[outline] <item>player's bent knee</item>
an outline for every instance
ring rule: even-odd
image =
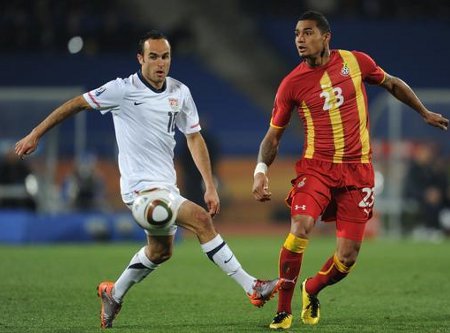
[[[170,250],[166,251],[157,253],[152,253],[149,259],[154,263],[156,264],[160,264],[168,260],[172,257],[172,251]]]
[[[359,252],[359,250],[360,246],[355,245],[355,246],[343,248],[338,249],[337,256],[340,262],[344,265],[348,267],[353,266],[355,263],[357,259]]]
[[[212,221],[211,217],[205,209],[197,205],[193,205],[191,209],[188,219],[184,219],[182,225],[187,228],[193,232],[201,239],[207,238],[215,234],[215,230]]]
[[[296,215],[291,218],[291,233],[297,236],[298,237],[304,238],[308,238],[308,236],[314,228],[315,222],[313,218],[309,216],[305,215]]]
[[[181,207],[178,215],[177,224],[178,225],[191,231],[197,235],[199,239],[203,241],[207,241],[213,238],[216,234],[212,221],[212,218],[206,210],[200,206],[190,201],[186,201]]]
[[[356,256],[354,257],[347,257],[339,258],[339,261],[344,265],[347,267],[349,267],[353,266],[356,262]]]
[[[210,215],[203,209],[198,211],[195,215],[195,223],[194,227],[197,233],[201,233],[208,232],[214,229],[212,224],[212,220]]]

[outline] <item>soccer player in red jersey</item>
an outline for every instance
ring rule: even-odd
[[[347,276],[357,259],[367,221],[371,218],[374,201],[374,175],[371,159],[368,106],[364,83],[376,84],[384,88],[399,100],[418,112],[427,124],[447,131],[448,119],[427,109],[407,84],[400,79],[390,75],[380,68],[371,57],[362,52],[330,49],[331,30],[327,19],[319,12],[307,11],[300,17],[295,29],[295,44],[303,61],[282,80],[276,95],[269,128],[261,143],[254,175],[253,194],[256,200],[263,202],[271,199],[268,183],[267,169],[274,162],[282,135],[289,122],[293,109],[297,112],[303,123],[305,137],[303,155],[296,164],[297,178],[291,181],[293,186],[286,200],[291,210],[291,226],[290,231],[281,249],[279,260],[280,277],[288,280],[280,290],[277,313],[269,327],[275,329],[288,329],[292,322],[291,301],[301,266],[303,253],[308,246],[309,236],[319,216],[325,221],[336,221],[337,248],[316,275],[302,282],[302,321],[306,324],[317,325],[320,315],[320,306],[317,296],[322,289],[339,281]]]

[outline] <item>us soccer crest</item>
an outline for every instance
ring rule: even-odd
[[[169,99],[169,104],[171,108],[174,112],[178,112],[179,110],[179,103],[178,99],[174,98],[169,98],[168,101]]]
[[[342,74],[340,75],[347,76],[350,74],[350,70],[347,64],[348,63],[344,63],[340,73]]]

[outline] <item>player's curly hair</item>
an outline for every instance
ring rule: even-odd
[[[149,39],[156,40],[160,39],[164,39],[168,41],[168,39],[165,34],[157,30],[151,30],[143,35],[140,39],[138,43],[138,53],[140,54],[144,54],[144,47],[145,41],[147,41]]]
[[[298,21],[309,20],[315,21],[319,30],[320,30],[322,34],[325,33],[331,32],[330,24],[329,23],[327,19],[322,13],[315,11],[307,11],[302,14],[298,20]]]

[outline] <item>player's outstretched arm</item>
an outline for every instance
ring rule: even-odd
[[[409,106],[418,112],[423,118],[426,123],[432,126],[439,128],[443,130],[447,130],[449,124],[449,120],[441,115],[433,112],[427,109],[420,100],[411,88],[402,80],[396,77],[390,75],[386,73],[386,77],[381,85],[395,97],[395,98]]]
[[[40,139],[46,132],[65,119],[83,110],[90,109],[92,108],[81,95],[68,101],[57,108],[39,124],[26,136],[17,142],[15,146],[15,152],[21,159],[26,155],[33,153],[36,149]]]
[[[280,141],[284,131],[284,128],[269,127],[269,128],[265,136],[260,145],[257,162],[254,174],[254,181],[252,190],[255,200],[263,202],[271,199],[271,193],[269,190],[269,181],[267,175],[267,169],[272,164],[276,157]]]

